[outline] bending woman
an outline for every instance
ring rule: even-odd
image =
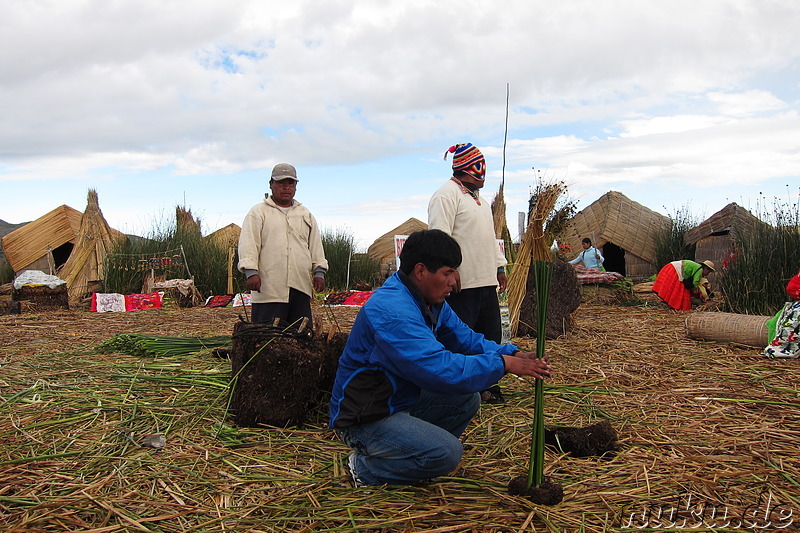
[[[699,263],[689,260],[678,260],[665,265],[660,271],[653,285],[653,291],[669,306],[678,310],[690,310],[692,306],[691,298],[693,293],[698,294],[700,299],[705,303],[709,298],[705,285],[701,283],[701,279],[706,277],[711,272],[715,272],[715,264],[708,260]]]

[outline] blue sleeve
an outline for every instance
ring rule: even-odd
[[[406,380],[410,381],[423,389],[461,394],[481,391],[496,383],[506,373],[501,355],[513,353],[517,348],[510,346],[502,346],[487,340],[475,333],[465,337],[460,345],[467,353],[449,349],[435,337],[433,332],[421,317],[400,316],[396,313],[387,313],[380,317],[372,317],[380,323],[375,325],[376,343],[371,362]],[[481,352],[478,348],[488,348]]]

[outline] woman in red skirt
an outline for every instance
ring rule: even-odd
[[[660,271],[653,285],[653,291],[669,306],[678,310],[688,310],[692,308],[691,298],[693,292],[698,293],[700,298],[704,303],[710,297],[701,285],[701,279],[706,277],[711,272],[715,272],[715,265],[709,259],[700,263],[689,260],[678,260],[665,265]]]

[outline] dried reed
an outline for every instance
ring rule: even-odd
[[[0,317],[0,530],[14,533],[79,531],[100,532],[302,531],[577,532],[596,533],[612,531],[724,530],[723,510],[732,529],[745,516],[741,530],[787,525],[783,513],[800,515],[800,457],[797,453],[800,423],[800,370],[795,361],[764,360],[755,349],[689,340],[682,331],[686,314],[658,306],[630,307],[583,305],[576,313],[576,326],[567,337],[548,341],[547,350],[555,371],[545,388],[548,423],[579,426],[609,418],[620,435],[621,452],[610,458],[574,458],[546,448],[546,474],[557,478],[566,492],[562,504],[543,508],[507,493],[506,484],[530,451],[531,382],[506,375],[501,384],[508,403],[502,407],[485,407],[466,432],[463,464],[449,477],[428,486],[351,488],[344,468],[349,450],[325,427],[326,413],[318,412],[305,429],[237,428],[224,420],[224,407],[230,363],[204,354],[158,361],[121,354],[91,354],[88,348],[119,332],[202,337],[229,334],[240,310],[227,308],[89,315],[73,311]],[[159,449],[142,446],[142,436],[164,434],[167,445]],[[335,308],[344,324],[356,313],[351,308]],[[532,341],[517,338],[514,342],[530,350]]]

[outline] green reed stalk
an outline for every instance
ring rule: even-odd
[[[530,462],[527,483],[527,488],[534,486],[538,487],[542,484],[544,477],[544,455],[545,442],[544,419],[544,383],[542,379],[535,379],[535,399]],[[552,263],[545,261],[537,260],[532,263],[532,268],[535,278],[537,309],[536,314],[537,330],[537,339],[536,352],[538,359],[545,356],[547,310],[552,274]]]

